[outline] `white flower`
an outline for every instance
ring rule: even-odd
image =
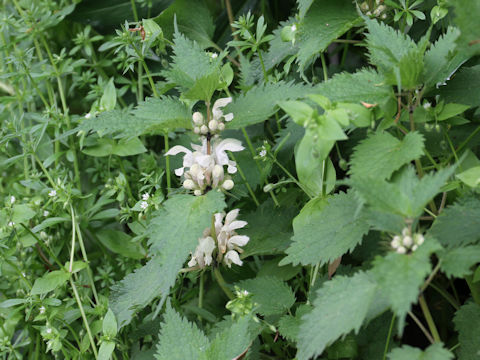
[[[216,53],[212,53],[211,56],[212,59],[214,59],[218,57],[218,54]]]
[[[46,217],[50,214],[48,210],[44,210],[43,212],[43,216]]]
[[[238,253],[234,250],[230,250],[225,254],[224,261],[226,265],[230,268],[232,263],[236,264],[240,266],[244,263],[242,261],[240,258]]]
[[[142,200],[146,200],[145,201],[149,199],[150,197],[149,193],[144,193],[142,196]]]
[[[91,113],[87,113],[85,116],[86,119],[90,119],[92,115]]]
[[[191,259],[188,264],[189,267],[192,267],[198,264],[200,268],[202,268],[211,264],[213,259],[212,254],[216,247],[215,242],[213,238],[209,236],[205,237],[199,239],[199,244],[196,249],[194,254],[193,254]]]
[[[294,32],[298,29],[297,28],[296,24],[293,24],[291,27],[291,31]]]
[[[52,333],[52,329],[51,328],[47,328],[46,331],[47,334],[51,334]]]
[[[200,132],[203,134],[207,134],[208,132],[208,127],[206,125],[202,125],[200,128]]]
[[[204,122],[204,118],[201,112],[196,112],[192,114],[192,119],[195,125],[202,125]]]
[[[149,206],[147,201],[143,201],[140,203],[140,207],[144,210],[148,208],[148,206]]]
[[[13,204],[15,203],[16,199],[14,196],[11,196],[10,199],[10,203]]]
[[[16,224],[12,221],[8,222],[8,224],[9,227],[14,227],[15,225]]]
[[[188,190],[193,190],[195,186],[195,185],[194,181],[190,179],[186,179],[183,183],[183,187]]]
[[[234,116],[233,113],[226,114],[224,115],[222,110],[220,109],[232,102],[232,98],[230,97],[226,97],[228,98],[221,98],[215,101],[212,110],[213,119],[218,121],[222,121],[222,117],[223,117],[225,121],[229,122],[229,121],[233,120]]]
[[[244,148],[239,140],[235,139],[225,139],[219,142],[217,140],[213,145],[213,150],[212,152],[214,156],[215,163],[223,166],[228,165],[227,169],[228,173],[233,174],[237,172],[236,163],[233,161],[229,160],[228,156],[226,152],[227,151],[235,152],[242,151]]]
[[[48,194],[48,196],[53,197],[55,197],[57,194],[56,190],[51,190]]]
[[[232,189],[234,185],[234,182],[230,179],[228,179],[224,181],[222,185],[223,188],[228,191]]]
[[[418,244],[418,246],[423,244],[424,242],[424,238],[422,234],[417,233],[417,234],[414,235],[414,241],[417,246]]]
[[[409,236],[404,236],[403,240],[402,242],[404,246],[408,248],[412,246],[413,242],[413,239]]]
[[[405,254],[407,250],[405,247],[401,246],[395,251],[400,254]]]
[[[262,146],[262,148],[259,154],[262,158],[266,156],[267,152],[265,146]]]
[[[395,249],[397,249],[401,244],[401,240],[400,236],[394,236],[393,240],[391,242],[391,246]]]
[[[44,314],[46,310],[47,309],[43,306],[42,305],[39,309],[40,314]]]

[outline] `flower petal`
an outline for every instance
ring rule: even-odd
[[[192,152],[188,149],[186,147],[179,145],[177,145],[173,147],[165,154],[165,156],[170,155],[176,155],[180,153],[191,154]]]
[[[221,98],[216,100],[213,106],[212,111],[214,111],[220,108],[222,108],[226,106],[227,105],[232,102],[232,97],[229,97],[225,98]]]
[[[235,231],[233,230],[239,229],[244,227],[249,224],[245,221],[237,220],[229,224],[224,226],[224,229],[225,227],[227,231]]]
[[[229,224],[236,219],[239,213],[240,209],[235,209],[230,211],[226,214],[225,221],[225,225],[227,225]]]
[[[224,118],[226,122],[232,121],[234,117],[233,113],[228,113],[230,114],[226,114],[225,113]]]
[[[246,245],[249,241],[249,237],[244,235],[234,235],[236,236],[232,236],[229,240],[229,245],[236,245],[241,247]]]
[[[180,177],[181,176],[183,175],[184,171],[184,167],[179,168],[175,169],[175,174]]]
[[[225,264],[230,268],[232,263],[239,265],[240,267],[243,263],[239,256],[239,255],[235,250],[231,250],[227,252],[224,258]]]

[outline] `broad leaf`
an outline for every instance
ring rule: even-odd
[[[442,271],[444,271],[447,276],[452,277],[459,277],[461,278],[472,273],[473,269],[470,268],[480,261],[480,245],[468,245],[470,246],[461,247],[450,250],[440,254],[441,266]]]
[[[458,360],[476,360],[480,351],[480,343],[478,340],[480,337],[480,305],[473,302],[469,302],[461,307],[455,314],[454,320],[455,327],[459,334],[459,338],[458,339],[460,344]]]
[[[44,294],[54,290],[59,287],[66,283],[70,277],[69,273],[63,270],[56,270],[47,273],[40,278],[36,279],[34,284],[31,290],[31,294],[34,295]]]
[[[294,228],[293,244],[285,252],[289,255],[281,261],[280,265],[289,263],[306,265],[319,263],[325,264],[352,250],[361,242],[363,237],[369,230],[369,225],[357,213],[358,204],[352,192],[336,194],[326,200],[317,199],[311,200],[294,220],[293,224]]]
[[[439,90],[439,94],[448,102],[464,104],[474,106],[480,106],[480,98],[478,94],[480,91],[480,65],[469,67],[465,67],[459,70],[451,80],[447,80],[446,86],[442,86]]]
[[[430,346],[424,351],[407,345],[395,349],[387,355],[389,360],[449,360],[454,359],[454,355],[440,344],[437,343]]]
[[[327,346],[331,344],[342,335],[345,335],[354,330],[358,332],[366,316],[371,303],[374,299],[377,285],[366,273],[360,272],[349,278],[337,276],[332,280],[327,282],[318,290],[316,298],[313,303],[314,309],[302,318],[298,338],[298,349],[297,356],[299,360],[306,360],[321,354]],[[350,295],[355,293],[355,297]]]

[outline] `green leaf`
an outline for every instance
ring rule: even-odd
[[[391,360],[449,360],[454,359],[454,355],[449,351],[444,348],[441,343],[437,343],[429,346],[425,351],[405,345],[400,348],[395,348],[392,352],[388,354],[388,359]]]
[[[113,311],[109,308],[103,320],[102,327],[104,336],[105,335],[111,337],[115,337],[117,333],[117,323]]]
[[[296,208],[290,207],[275,207],[272,201],[266,201],[259,206],[254,212],[246,214],[242,218],[248,222],[248,227],[242,230],[242,234],[249,236],[250,240],[244,248],[244,252],[242,258],[254,255],[262,254],[267,255],[282,253],[289,245],[292,233],[291,221],[297,212]]]
[[[18,224],[26,222],[31,219],[36,215],[36,213],[29,205],[23,204],[17,204],[13,206],[12,221],[16,224]]]
[[[478,1],[460,0],[453,2],[455,16],[454,21],[459,28],[461,32],[460,36],[457,41],[462,52],[464,52],[470,55],[476,55],[480,54],[480,30],[478,26],[478,15],[480,12],[480,4]]]
[[[234,113],[234,119],[228,124],[228,128],[233,129],[239,129],[246,126],[255,124],[266,120],[276,112],[276,105],[282,101],[300,98],[304,96],[309,91],[309,87],[299,84],[294,84],[293,82],[287,83],[281,81],[277,83],[268,83],[264,85],[255,86],[245,94],[238,97],[230,104],[225,108],[224,113]]]
[[[318,199],[311,200],[294,220],[293,224],[294,230],[293,242],[286,252],[288,256],[281,261],[280,265],[289,263],[306,265],[319,263],[324,264],[332,261],[352,250],[361,242],[363,237],[369,230],[369,226],[357,213],[358,204],[352,192],[336,194],[326,200]]]
[[[414,218],[422,214],[424,206],[438,193],[449,177],[453,174],[455,167],[446,168],[441,170],[436,173],[430,173],[426,175],[419,180],[412,166],[407,166],[394,176],[391,183],[380,179],[373,174],[368,177],[356,178],[351,178],[350,183],[364,201],[374,209],[399,215],[410,218]]]
[[[443,270],[447,276],[452,277],[457,277],[462,278],[466,276],[466,275],[470,275],[474,270],[470,268],[480,261],[480,245],[471,245],[462,247],[440,253],[440,258],[442,262],[441,265],[442,272]]]
[[[309,313],[312,309],[311,305],[302,304],[296,309],[295,316],[290,315],[286,315],[281,318],[280,317],[278,329],[280,334],[284,337],[293,342],[298,342],[298,334],[302,323],[301,319],[304,315]]]
[[[110,79],[104,89],[104,92],[100,100],[100,107],[101,111],[109,111],[114,109],[116,104],[117,98],[116,91],[113,78],[110,78]]]
[[[480,240],[480,222],[477,220],[480,219],[480,200],[476,197],[466,195],[460,199],[453,205],[447,207],[435,220],[429,232],[430,235],[435,238],[444,246],[450,248],[473,244]]]
[[[473,188],[478,187],[480,184],[480,166],[476,166],[471,168],[456,175],[457,178],[467,185]]]
[[[164,316],[159,336],[159,342],[157,346],[157,351],[155,357],[158,360],[172,360],[199,359],[200,354],[208,348],[209,342],[203,333],[193,324],[189,322],[174,311],[168,303]]]
[[[449,103],[444,105],[441,112],[437,115],[437,120],[440,121],[446,120],[451,118],[457,115],[461,114],[465,111],[471,107],[468,105],[457,104],[451,103]]]
[[[120,327],[124,326],[130,322],[134,313],[147,305],[157,296],[161,296],[161,304],[167,298],[170,287],[174,284],[179,271],[191,252],[193,252],[203,231],[211,225],[211,218],[214,213],[222,211],[225,206],[223,194],[215,191],[211,191],[203,196],[194,196],[179,194],[170,198],[164,203],[164,207],[155,213],[147,230],[151,252],[157,255],[143,267],[128,275],[121,281],[112,287],[112,293],[110,301],[111,307],[115,314]]]
[[[245,351],[249,346],[252,340],[248,331],[251,317],[247,315],[234,322],[215,337],[210,346],[200,357],[199,360],[216,360],[235,359]],[[188,357],[183,359],[189,359]]]
[[[274,258],[276,259],[269,260],[264,262],[261,267],[257,274],[258,277],[267,276],[271,276],[276,277],[282,280],[287,281],[294,277],[302,270],[301,266],[284,265],[282,266],[279,265],[281,258]]]
[[[359,103],[362,101],[367,103],[384,105],[390,98],[394,98],[394,94],[391,86],[386,85],[384,77],[372,69],[364,69],[352,74],[346,72],[334,75],[332,78],[315,86],[313,92],[318,93],[327,97],[332,101],[337,102],[346,102]]]
[[[444,98],[446,102],[451,102],[469,105],[473,107],[480,106],[480,98],[478,94],[480,91],[480,64],[475,66],[460,69],[452,79],[447,81],[446,86],[442,86],[439,90],[439,94]]]
[[[421,157],[424,151],[423,136],[417,132],[411,132],[406,135],[403,140],[399,140],[387,132],[376,132],[356,146],[350,161],[351,163],[349,172],[352,176],[365,177],[374,174],[377,179],[388,179],[394,171],[398,170],[403,165]]]
[[[314,1],[315,0],[297,0],[298,11],[299,13],[300,18],[303,18],[307,12]]]
[[[63,285],[70,278],[70,274],[63,270],[56,270],[47,273],[40,278],[36,279],[34,284],[31,290],[31,294],[34,295],[44,294],[54,290]]]
[[[98,353],[98,355],[97,360],[110,360],[113,352],[115,348],[115,342],[111,341],[103,341],[100,346]]]
[[[342,35],[354,26],[361,23],[361,19],[358,15],[352,2],[348,0],[324,1],[316,1],[312,3],[302,22],[299,26],[298,43],[299,49],[298,56],[298,61],[301,73],[303,72],[306,66],[317,57],[319,53],[324,52],[330,43]]]
[[[454,320],[455,327],[459,334],[458,339],[460,344],[458,360],[476,360],[480,351],[480,343],[478,340],[480,337],[480,305],[473,302],[469,302],[461,307],[455,314]]]
[[[347,334],[354,329],[357,333],[364,322],[371,303],[374,299],[377,285],[370,278],[365,272],[358,272],[352,277],[335,276],[331,281],[325,282],[323,286],[317,292],[317,296],[313,303],[314,309],[302,318],[298,338],[298,347],[297,358],[300,360],[306,360],[321,354],[327,346],[331,344],[341,336]]]
[[[455,41],[461,33],[457,28],[449,27],[446,33],[435,42],[425,54],[424,59],[425,64],[424,73],[425,85],[428,87],[432,87],[438,84],[443,84],[460,66],[468,57],[462,52],[456,51],[456,46]]]
[[[154,19],[161,27],[166,37],[171,39],[174,33],[174,18],[179,31],[192,40],[196,41],[202,48],[212,47],[214,44],[211,39],[215,29],[213,19],[204,1],[177,0],[158,16]]]
[[[403,328],[405,317],[410,308],[412,303],[416,302],[420,291],[420,287],[431,270],[430,258],[430,254],[441,248],[438,244],[435,239],[427,237],[422,245],[417,250],[410,254],[399,254],[395,252],[389,252],[385,257],[377,256],[373,263],[372,273],[384,295],[386,296],[390,304],[392,311],[399,317],[398,328],[400,332]]]
[[[99,116],[84,120],[78,130],[88,131],[92,130],[104,134],[114,134],[117,138],[156,134],[164,134],[169,131],[179,128],[191,128],[191,113],[187,106],[175,98],[167,97],[163,97],[159,99],[153,98],[149,98],[144,102],[140,103],[137,108],[133,111],[133,115],[117,110],[103,112]]]
[[[136,259],[141,259],[145,257],[145,252],[142,248],[139,243],[132,242],[132,238],[127,234],[123,232],[110,229],[102,229],[97,232],[96,235],[101,243],[111,251],[126,257]]]
[[[146,152],[147,150],[140,139],[136,137],[133,138],[121,139],[118,142],[112,139],[105,138],[101,138],[97,139],[97,144],[93,146],[83,149],[82,152],[90,156],[99,157],[103,157],[112,155],[125,156],[130,156],[135,155]]]
[[[284,29],[288,30],[290,36],[296,37],[296,31],[293,33],[291,29],[292,25],[296,24],[296,19],[292,17],[285,21],[281,21],[279,25],[273,32],[274,37],[269,43],[269,48],[267,54],[262,54],[265,67],[267,71],[272,69],[279,64],[286,58],[295,55],[298,51],[298,43],[293,41],[284,41],[282,34],[285,30]],[[263,74],[260,75],[263,77]]]
[[[266,316],[278,314],[282,314],[292,306],[295,302],[295,296],[291,288],[280,279],[276,277],[266,276],[259,276],[255,278],[242,281],[236,284],[240,289],[245,290],[252,294],[252,300],[259,305],[258,312],[259,313]]]

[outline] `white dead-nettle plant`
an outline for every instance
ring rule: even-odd
[[[212,227],[206,228],[203,233],[202,237],[198,239],[199,243],[188,264],[189,268],[197,267],[201,269],[212,264],[215,255],[217,264],[223,263],[230,268],[232,263],[241,266],[243,263],[240,258],[239,254],[243,252],[242,247],[248,243],[249,237],[245,235],[240,235],[235,231],[242,228],[247,225],[247,221],[237,220],[239,209],[235,209],[226,214],[222,213],[218,213],[214,214],[214,234]]]

